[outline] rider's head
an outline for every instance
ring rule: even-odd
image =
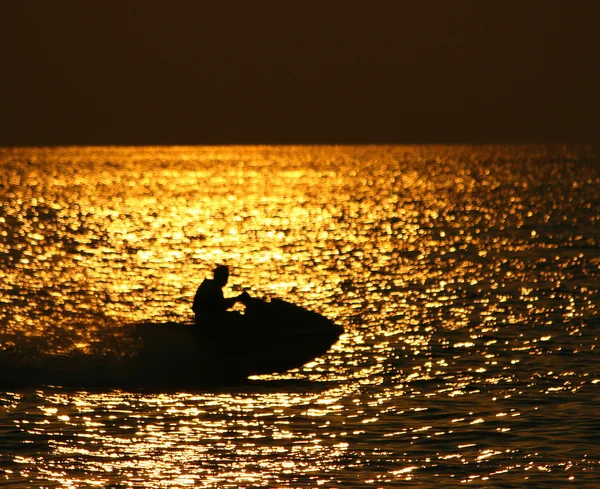
[[[215,283],[222,287],[227,283],[229,275],[229,268],[225,265],[218,265],[214,270],[213,274]]]

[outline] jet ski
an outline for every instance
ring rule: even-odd
[[[265,300],[249,297],[244,314],[232,312],[209,318],[199,324],[186,322],[146,323],[136,325],[135,332],[141,343],[137,364],[148,381],[157,384],[174,384],[181,383],[199,385],[219,384],[242,381],[253,375],[280,373],[302,366],[327,352],[343,332],[343,328],[324,316],[280,299]]]

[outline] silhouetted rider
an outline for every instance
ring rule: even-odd
[[[227,283],[229,275],[229,270],[227,266],[223,265],[218,265],[213,272],[213,279],[205,279],[198,288],[193,301],[192,309],[195,314],[195,323],[197,324],[214,319],[221,319],[227,312],[227,310],[234,306],[237,302],[243,303],[249,296],[248,292],[244,292],[237,297],[225,298],[222,289]]]

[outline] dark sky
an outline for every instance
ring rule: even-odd
[[[115,144],[514,142],[600,142],[600,0],[455,0],[365,1],[309,0],[252,1],[102,0],[53,1],[1,0],[0,5],[0,145]]]

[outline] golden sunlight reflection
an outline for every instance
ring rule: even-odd
[[[2,440],[0,459],[4,480],[25,486],[34,477],[40,486],[95,487],[393,487],[409,481],[416,485],[480,483],[486,486],[535,484],[541,473],[551,472],[561,484],[591,480],[596,463],[593,415],[590,408],[600,379],[595,371],[599,326],[598,175],[590,157],[573,155],[568,148],[428,147],[257,147],[74,148],[0,149],[0,349],[13,377],[51,365],[63,379],[120,370],[141,346],[131,334],[134,323],[190,321],[193,293],[219,262],[232,269],[225,296],[248,292],[254,297],[280,298],[324,315],[345,329],[332,349],[294,370],[253,377],[244,385],[143,390],[113,382],[104,389],[70,390],[58,382],[0,394],[0,435],[19,439],[12,445]]]
[[[322,458],[323,468],[336,467],[350,444],[343,439],[353,435],[339,429],[342,424],[337,419],[343,406],[340,402],[344,395],[343,390],[333,389],[319,394],[269,393],[257,396],[247,393],[146,395],[142,396],[116,393],[96,394],[82,392],[73,397],[59,392],[46,398],[50,405],[42,405],[38,408],[52,420],[25,427],[33,435],[44,435],[54,439],[59,460],[74,460],[94,454],[101,473],[122,463],[128,466],[134,480],[142,481],[146,478],[168,477],[181,483],[188,477],[189,482],[207,487],[228,480],[243,484],[261,480],[261,472],[255,468],[255,460],[262,460],[258,467],[283,474],[297,474],[307,469],[308,457]],[[199,463],[197,457],[212,454],[211,458],[196,466],[197,472],[194,477],[178,475],[174,466],[185,468]],[[49,469],[55,474],[49,479],[59,482],[80,483],[85,481],[65,480],[56,466]],[[314,418],[305,429],[297,429],[297,419]],[[235,458],[223,459],[222,449],[236,453]],[[104,479],[98,476],[84,482],[100,485]],[[230,471],[222,471],[217,463],[228,463]],[[77,436],[78,443],[72,447],[68,442],[71,436]],[[99,444],[105,448],[101,454],[94,448]],[[149,451],[156,453],[149,458]]]

